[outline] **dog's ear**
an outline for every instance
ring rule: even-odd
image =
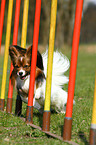
[[[9,48],[9,54],[11,58],[11,60],[13,63],[15,58],[16,59],[17,58],[19,53],[15,46],[13,45],[12,44]]]
[[[38,50],[37,52],[37,64],[36,64],[38,68],[41,68],[39,69],[43,70],[43,61],[42,56]],[[32,49],[33,45],[32,45],[27,49],[26,53],[27,57],[30,58],[31,61],[32,53]]]
[[[35,78],[36,84],[36,88],[40,87],[41,83],[42,83],[43,79],[46,79],[44,74],[42,70],[37,67],[36,68],[36,73]]]
[[[43,72],[40,68],[36,67],[36,70],[35,79],[41,78],[45,78],[45,76]]]
[[[33,45],[32,44],[29,48],[28,46],[26,53],[27,57],[31,58],[32,53],[32,49]]]

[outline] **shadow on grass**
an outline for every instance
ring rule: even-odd
[[[89,142],[88,142],[84,133],[85,132],[79,131],[78,135],[80,138],[85,144],[85,145],[89,145]]]
[[[38,112],[34,112],[34,116],[38,117],[39,122],[39,126],[42,127],[43,117],[43,112],[42,114]]]
[[[84,141],[85,145],[89,145],[89,142],[88,142],[84,133],[85,132],[79,131],[78,135],[79,137],[82,141],[83,143]],[[63,124],[61,127],[61,135],[63,138]]]
[[[59,126],[61,127],[61,137],[63,137],[63,125]]]
[[[43,109],[41,114],[38,110],[38,112],[34,112],[34,116],[38,117],[39,119],[38,118],[39,122],[39,125],[42,129],[43,121]],[[56,113],[52,108],[51,113],[52,114]]]

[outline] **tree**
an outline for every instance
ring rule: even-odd
[[[72,40],[73,23],[75,11],[75,0],[58,0],[57,11],[57,15],[56,32],[56,39],[55,43],[56,47],[62,47],[65,43],[70,45]],[[39,36],[39,43],[43,45],[48,45],[49,34],[50,30],[50,21],[51,5],[51,1],[53,0],[42,0],[41,11],[40,31]],[[33,37],[34,22],[35,10],[35,4],[36,0],[29,0],[29,7],[28,24],[27,43],[32,43]],[[18,37],[19,41],[20,42],[22,27],[23,9],[24,1],[21,1],[20,17],[19,26],[19,33]],[[7,0],[6,3],[5,11],[4,28],[3,35],[5,35],[4,32],[5,34],[7,19],[8,9],[8,5],[9,1]],[[16,1],[14,1],[13,10],[12,26],[12,30],[11,32],[13,33],[14,24],[15,6]],[[1,0],[0,1],[1,3]]]

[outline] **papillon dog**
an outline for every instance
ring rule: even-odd
[[[11,79],[12,84],[17,90],[22,100],[23,101],[27,103],[28,103],[28,96],[30,80],[30,71],[32,51],[32,46],[31,46],[27,49],[22,48],[16,45],[11,45],[9,48],[9,53],[13,66],[14,67],[10,77]],[[61,53],[57,51],[55,51],[53,57],[53,67],[52,76],[51,95],[51,108],[53,109],[57,112],[65,113],[65,111],[67,100],[67,92],[63,90],[64,84],[67,84],[69,80],[67,76],[64,75],[64,74],[68,69],[70,65],[68,58]],[[34,96],[33,104],[36,109],[41,110],[42,110],[43,106],[44,106],[45,96],[46,84],[47,66],[48,54],[48,50],[46,50],[46,52],[41,55],[39,51],[37,53],[36,76],[35,74]]]

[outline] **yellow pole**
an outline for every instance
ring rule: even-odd
[[[23,18],[22,32],[21,43],[21,47],[25,48],[26,46],[26,41],[27,29],[28,15],[29,1],[30,0],[24,0],[24,5]]]
[[[5,46],[4,62],[3,67],[3,74],[2,79],[1,94],[1,99],[4,99],[5,95],[6,80],[7,72],[8,58],[8,56],[9,52],[8,54],[9,48],[10,38],[11,30],[11,26],[12,14],[13,4],[13,0],[9,0],[8,14],[7,23],[6,37]]]
[[[90,145],[95,145],[96,143],[96,72],[95,75],[95,84],[94,93],[93,106],[92,119],[90,130],[89,141]]]
[[[55,34],[56,20],[57,6],[57,0],[52,0],[51,11],[51,17],[50,28],[49,43],[48,58],[47,73],[46,86],[45,101],[44,107],[44,111],[50,111],[50,107],[51,93],[51,88],[52,74],[53,59],[54,46]]]
[[[95,74],[95,82],[94,95],[93,106],[92,119],[92,123],[90,124],[94,124],[96,127],[96,72]]]

